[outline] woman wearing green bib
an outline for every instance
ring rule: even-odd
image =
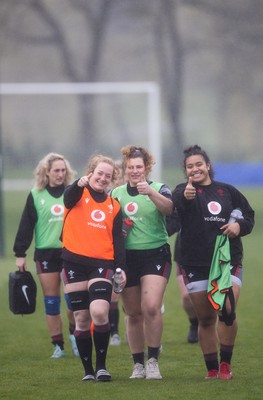
[[[16,265],[21,272],[27,270],[26,259],[26,252],[30,246],[35,235],[35,246],[34,259],[38,276],[40,281],[44,297],[46,318],[52,344],[54,345],[54,351],[51,358],[59,358],[64,356],[64,342],[62,328],[62,321],[60,311],[60,291],[62,263],[61,255],[62,249],[62,244],[60,240],[60,236],[62,228],[64,209],[63,197],[65,188],[72,180],[74,173],[69,163],[62,155],[55,153],[49,153],[39,162],[35,170],[35,183],[34,187],[29,194],[22,214],[14,245],[14,251],[16,258]],[[78,352],[73,334],[75,326],[73,314],[67,300],[68,306],[69,330],[72,349],[74,355],[78,357]]]
[[[165,289],[171,272],[171,255],[166,228],[165,217],[172,212],[171,191],[166,185],[158,182],[152,182],[148,177],[154,162],[153,157],[144,147],[126,146],[120,150],[124,157],[125,175],[128,183],[113,189],[111,196],[119,200],[124,218],[132,220],[132,227],[125,239],[127,271],[127,283],[121,295],[124,308],[127,318],[127,336],[134,363],[133,373],[130,378],[162,379],[159,369],[158,356],[163,327],[163,319],[161,311]],[[146,342],[148,347],[148,360],[144,366],[144,348]]]

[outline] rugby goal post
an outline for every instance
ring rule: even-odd
[[[160,126],[160,92],[159,85],[154,82],[104,82],[88,83],[85,82],[81,83],[4,83],[0,84],[0,96],[21,95],[86,95],[107,94],[111,95],[118,94],[147,94],[147,141],[149,150],[152,154],[156,162],[153,169],[154,179],[159,181],[161,178],[162,164],[162,150]]]

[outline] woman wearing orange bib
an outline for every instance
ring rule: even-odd
[[[87,174],[76,181],[66,189],[64,196],[65,211],[64,224],[62,235],[63,245],[62,256],[64,261],[63,266],[63,278],[73,311],[76,323],[75,337],[81,360],[84,368],[85,374],[83,381],[111,381],[111,376],[106,367],[106,358],[110,335],[109,311],[112,289],[112,278],[117,267],[122,268],[122,287],[126,285],[124,239],[122,231],[122,213],[119,203],[107,194],[107,188],[116,177],[116,169],[113,159],[101,155],[92,157],[88,164]],[[92,362],[92,348],[93,344],[90,329],[92,320],[94,324],[93,338],[96,354],[96,364],[94,370]]]

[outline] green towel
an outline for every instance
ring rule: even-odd
[[[229,291],[232,286],[231,276],[230,269],[230,248],[228,236],[222,235],[217,236],[209,275],[208,286],[207,291],[209,300],[216,311],[222,311],[224,304],[226,295]]]

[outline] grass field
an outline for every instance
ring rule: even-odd
[[[221,399],[258,400],[263,398],[262,350],[263,312],[262,290],[263,272],[260,249],[262,245],[263,219],[263,189],[242,189],[256,212],[256,225],[252,234],[243,239],[245,251],[244,264],[244,281],[237,313],[239,324],[239,330],[233,358],[233,367],[234,379],[230,381],[205,381],[204,376],[206,372],[199,345],[189,345],[186,341],[188,322],[180,303],[180,298],[176,283],[174,270],[165,295],[165,322],[163,338],[163,350],[159,362],[163,381],[129,380],[132,368],[132,362],[127,344],[125,344],[123,314],[121,318],[120,327],[123,344],[119,347],[109,347],[107,366],[112,375],[112,382],[104,383],[82,382],[83,370],[79,359],[72,356],[69,345],[68,334],[65,318],[64,330],[67,356],[63,359],[50,359],[52,349],[44,317],[43,297],[39,287],[36,312],[32,315],[24,316],[13,315],[9,310],[8,301],[8,272],[16,270],[12,250],[13,242],[21,212],[27,193],[21,192],[6,192],[4,196],[5,256],[0,263],[0,399],[13,399],[24,400],[39,399],[43,400],[100,399],[138,399],[142,400],[155,399],[200,400]],[[31,249],[28,254],[29,269],[35,274]],[[63,315],[65,316],[65,307],[63,302]]]

